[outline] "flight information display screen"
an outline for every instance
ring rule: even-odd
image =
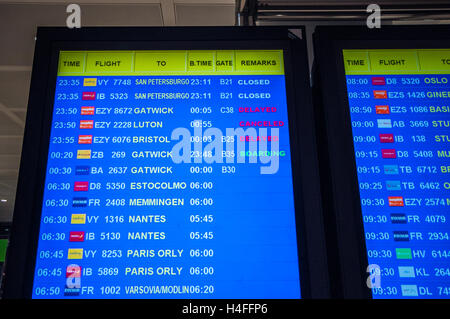
[[[372,290],[374,298],[450,298],[450,215],[449,181],[450,167],[450,137],[450,49],[404,49],[400,50],[343,50],[354,147],[368,259],[373,275]]]
[[[60,51],[54,102],[32,294],[32,298],[300,298],[299,267],[284,67],[282,50],[172,50],[168,51]]]

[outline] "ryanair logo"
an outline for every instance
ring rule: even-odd
[[[72,206],[75,207],[87,207],[88,201],[89,200],[85,197],[74,197],[72,201]]]
[[[401,213],[397,213],[395,214],[390,214],[391,223],[394,224],[406,224],[407,222],[407,218],[405,214]]]
[[[409,236],[409,232],[407,231],[394,231],[393,233],[394,237],[394,241],[408,241],[410,240]]]

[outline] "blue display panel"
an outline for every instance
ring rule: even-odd
[[[149,51],[61,52],[55,95],[32,297],[43,298],[300,298],[300,286],[286,96],[282,51]]]
[[[449,148],[450,118],[449,100],[450,96],[450,72],[446,57],[449,50],[344,50],[344,60],[346,68],[346,77],[354,146],[368,260],[372,267],[372,292],[374,298],[450,298],[450,249],[449,226],[450,152]]]

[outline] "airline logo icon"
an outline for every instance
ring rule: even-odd
[[[393,191],[397,191],[401,190],[401,185],[400,181],[386,181],[386,189],[389,190]]]
[[[84,86],[96,86],[97,84],[97,78],[84,78],[83,85]]]
[[[394,237],[394,241],[409,241],[409,235],[408,231],[394,231],[393,233]]]
[[[92,120],[80,120],[80,123],[79,128],[82,129],[92,129],[94,124],[94,121]]]
[[[69,241],[72,242],[83,242],[85,237],[85,232],[83,231],[73,231],[69,233]]]
[[[74,184],[74,191],[88,191],[89,187],[89,182],[84,182],[76,181]]]
[[[418,292],[417,285],[401,285],[402,295],[403,296],[412,297],[416,297],[418,296]]]
[[[375,99],[387,99],[387,91],[385,90],[374,90],[373,93]]]
[[[389,196],[388,198],[389,206],[394,207],[402,207],[404,206],[404,202],[403,197],[399,196]]]
[[[81,268],[79,265],[73,264],[71,264],[66,267],[66,278],[80,278],[81,276]]]
[[[384,168],[384,174],[389,175],[397,175],[399,174],[399,170],[398,165],[384,165],[383,170]]]
[[[77,159],[90,159],[91,157],[91,150],[77,150]]]
[[[78,138],[78,144],[92,144],[92,135],[79,135]]]
[[[64,291],[64,296],[79,296],[80,294],[81,282],[81,278],[67,278],[66,281],[66,283]]]
[[[377,119],[377,122],[378,128],[392,128],[392,124],[391,119]]]
[[[404,278],[415,278],[415,271],[413,266],[399,266],[398,269],[399,277]]]
[[[67,296],[77,296],[80,294],[81,282],[81,267],[75,264],[72,264],[66,267],[66,282],[64,291],[64,295]]]
[[[81,109],[81,115],[94,115],[95,113],[95,107],[91,106],[82,106]]]
[[[388,105],[377,105],[375,106],[376,112],[376,114],[390,114],[390,109]]]
[[[71,217],[71,224],[85,224],[86,222],[86,214],[72,214]]]
[[[396,258],[399,259],[412,259],[412,255],[411,250],[410,248],[396,248]]]
[[[85,197],[74,197],[72,201],[72,207],[87,207],[88,201],[89,200]]]
[[[393,143],[394,141],[394,135],[392,134],[379,134],[379,138],[381,143]]]
[[[384,85],[386,84],[385,77],[372,77],[372,85]]]
[[[96,92],[83,92],[82,95],[82,100],[95,100],[96,96]]]
[[[68,259],[82,259],[83,257],[83,248],[69,248],[68,251]]]
[[[397,157],[396,154],[396,150],[394,149],[383,149],[381,150],[382,154],[382,158],[389,159],[395,159]]]
[[[90,166],[76,166],[75,169],[75,175],[89,175],[90,171]]]
[[[407,223],[407,219],[405,214],[390,214],[391,223],[394,224],[405,224]]]

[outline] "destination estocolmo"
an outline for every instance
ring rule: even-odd
[[[172,182],[151,182],[141,181],[139,182],[130,182],[129,187],[130,190],[182,190],[186,189],[187,185],[187,183],[178,181]]]

